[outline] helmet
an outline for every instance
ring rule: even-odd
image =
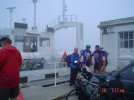
[[[86,48],[91,48],[91,46],[90,45],[86,45]]]
[[[103,47],[99,47],[101,48],[99,49],[103,51],[105,49]]]
[[[100,49],[102,52],[106,52],[104,48],[102,47],[100,47]]]
[[[94,46],[99,48],[101,46],[98,45]]]

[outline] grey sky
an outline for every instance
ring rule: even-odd
[[[91,44],[93,50],[95,45],[100,43],[100,39],[99,30],[97,27],[97,26],[100,22],[101,21],[110,20],[120,18],[129,17],[134,16],[133,12],[134,6],[134,0],[66,0],[67,7],[68,9],[66,14],[69,15],[77,15],[78,21],[83,23],[84,25],[84,44]],[[22,22],[22,18],[26,18],[28,23],[29,23],[29,28],[31,28],[33,23],[33,5],[32,0],[0,0],[0,20],[1,24],[0,25],[0,29],[2,29],[8,27],[9,27],[9,10],[8,12],[5,8],[14,6],[17,8],[14,12],[13,15],[14,21]],[[45,30],[45,26],[50,24],[50,22],[62,14],[62,0],[38,0],[37,7],[37,23],[38,29],[39,31],[43,31]],[[69,28],[67,29],[63,29],[55,33],[55,48],[60,51],[68,50],[72,50],[76,43],[75,40],[75,29],[73,28]]]

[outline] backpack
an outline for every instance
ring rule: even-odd
[[[67,56],[66,61],[68,67],[70,67],[71,61],[71,54]]]
[[[105,53],[104,55],[106,58],[106,65],[105,66],[109,65],[108,64],[108,57],[109,53],[105,51],[102,52]],[[102,53],[101,56],[103,56],[103,55]]]

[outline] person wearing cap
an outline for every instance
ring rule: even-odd
[[[13,42],[7,37],[3,37],[3,39],[2,37],[0,41],[2,48],[0,50],[0,100],[16,100],[16,98],[19,94],[19,86],[20,78],[19,74],[20,70],[20,67],[22,63],[22,58],[20,53],[18,49],[10,44]]]
[[[86,63],[86,66],[90,67],[91,63],[91,51],[90,50],[91,46],[90,45],[86,45],[86,49],[84,50],[83,51],[83,59],[84,57],[83,61],[85,65]]]
[[[106,67],[108,64],[108,60],[107,56],[108,58],[108,54],[103,48],[103,47],[100,48],[101,52],[101,56],[102,62],[102,66],[100,70],[100,72],[106,72]]]
[[[70,70],[70,85],[74,85],[75,83],[76,78],[78,69],[78,63],[79,59],[78,48],[74,48],[74,52],[70,55],[71,59]]]
[[[101,58],[101,52],[100,47],[101,46],[97,45],[95,46],[95,50],[92,54],[93,57],[95,62],[94,67],[94,72],[99,71],[100,71],[102,63]]]

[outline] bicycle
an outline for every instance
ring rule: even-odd
[[[81,71],[77,76],[74,89],[70,91],[66,97],[66,100],[69,100],[69,96],[70,98],[72,94],[73,94],[77,95],[79,100],[105,100],[102,94],[101,93],[101,88],[102,82],[96,83],[90,82],[90,77],[91,79],[92,75],[89,71],[88,73],[84,67],[83,68],[82,66]],[[96,79],[100,79],[96,76],[94,76],[98,78]]]

